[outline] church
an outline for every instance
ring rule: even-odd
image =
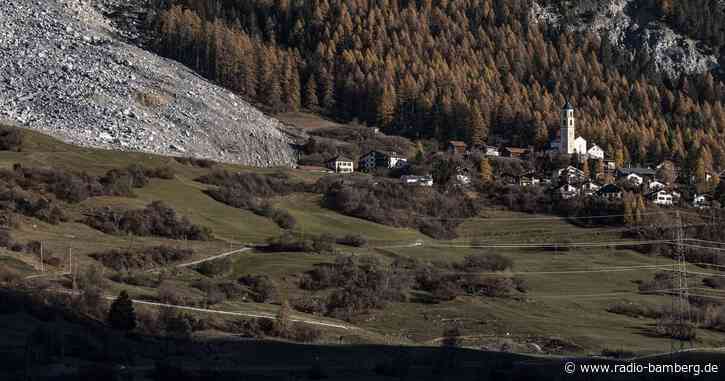
[[[575,122],[574,109],[568,100],[560,112],[560,130],[556,139],[550,143],[550,148],[549,152],[571,155],[576,154],[593,159],[604,159],[604,150],[596,144],[587,150],[587,140],[580,136],[576,136],[576,127]]]

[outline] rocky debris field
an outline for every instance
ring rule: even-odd
[[[110,0],[5,0],[0,8],[0,117],[24,127],[42,131],[77,145],[114,149],[140,151],[167,155],[200,157],[255,166],[292,166],[295,161],[289,138],[282,130],[278,121],[265,115],[232,93],[210,83],[182,65],[121,41],[126,32],[120,30],[105,16],[114,2]]]
[[[678,79],[683,74],[691,74],[702,73],[717,67],[719,62],[716,57],[698,48],[698,42],[677,33],[664,22],[656,20],[638,11],[636,0],[582,0],[570,8],[570,12],[577,16],[574,23],[563,25],[563,17],[550,7],[543,7],[534,0],[531,12],[532,20],[578,32],[590,31],[608,39],[619,51],[629,53],[631,60],[639,59],[637,53],[641,52],[653,63],[656,70],[672,79]]]

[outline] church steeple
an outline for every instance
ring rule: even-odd
[[[573,154],[576,149],[575,141],[576,137],[575,130],[575,126],[574,109],[567,98],[566,102],[561,111],[560,126],[561,129],[560,134],[561,138],[559,152],[565,154]]]

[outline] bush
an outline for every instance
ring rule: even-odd
[[[116,273],[110,277],[114,282],[123,283],[130,285],[142,287],[155,288],[159,286],[161,282],[161,278],[157,275],[146,273]]]
[[[15,128],[4,127],[0,127],[0,151],[21,151],[23,143],[23,137],[22,133],[19,129]]]
[[[443,192],[436,189],[423,189],[405,186],[397,181],[337,180],[333,178],[322,178],[315,187],[324,194],[323,202],[324,206],[340,213],[387,225],[410,227],[415,228],[426,234],[435,238],[452,238],[456,236],[455,229],[463,219],[475,216],[479,213],[479,205],[460,188],[456,188]]]
[[[260,205],[251,207],[251,211],[258,215],[272,219],[277,225],[283,229],[293,229],[296,224],[296,220],[290,213],[285,210],[273,208],[272,206],[266,203]]]
[[[725,278],[717,278],[707,277],[709,278],[704,278],[702,281],[705,286],[712,288],[721,289],[725,289]]]
[[[505,297],[509,295],[514,288],[514,285],[512,279],[507,277],[489,276],[466,276],[463,281],[462,287],[468,294],[491,297]]]
[[[660,310],[639,304],[630,302],[618,302],[611,305],[607,308],[607,312],[623,315],[635,318],[648,318],[657,319],[662,316],[662,312]]]
[[[189,166],[204,168],[213,168],[217,163],[212,160],[200,158],[186,157],[175,157],[174,159],[179,163]]]
[[[357,234],[349,234],[345,236],[337,239],[337,243],[343,245],[355,247],[363,247],[367,245],[367,240],[364,236]]]
[[[510,258],[497,254],[474,254],[466,257],[460,267],[463,271],[474,272],[488,271],[493,272],[504,271],[513,267],[513,262]]]
[[[157,236],[179,240],[183,239],[205,241],[212,239],[212,232],[209,228],[193,224],[185,217],[178,218],[176,211],[159,200],[148,205],[145,209],[120,211],[109,208],[96,209],[85,218],[84,222],[88,225],[107,234],[132,234],[140,236]]]
[[[231,270],[231,261],[229,257],[225,257],[218,259],[204,262],[196,266],[196,270],[202,274],[209,277],[214,277],[225,273]]]
[[[238,279],[238,282],[242,285],[248,287],[252,293],[252,297],[255,302],[262,303],[269,301],[278,295],[277,287],[270,277],[263,275],[255,276],[247,275]]]
[[[175,173],[174,169],[168,166],[165,166],[152,169],[145,169],[145,175],[150,178],[156,178],[161,179],[170,180],[175,178]]]
[[[139,251],[131,251],[115,249],[109,251],[92,254],[89,256],[99,261],[105,266],[113,269],[117,271],[123,271],[154,268],[167,265],[167,264],[191,258],[194,254],[191,250],[165,246],[158,246],[154,247],[144,248]]]

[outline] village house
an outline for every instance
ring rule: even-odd
[[[598,160],[603,160],[605,156],[605,152],[602,148],[595,144],[595,145],[591,147],[587,150],[587,154],[588,158]]]
[[[712,200],[712,196],[709,194],[695,194],[695,195],[692,202],[692,206],[696,208],[703,209],[709,208],[711,206]]]
[[[505,147],[500,152],[501,156],[510,158],[514,158],[525,159],[529,156],[530,152],[530,150],[529,149],[521,148],[509,147]]]
[[[623,197],[623,193],[622,189],[618,186],[610,183],[605,185],[596,192],[596,196],[612,201],[621,199]]]
[[[351,159],[344,156],[336,156],[326,162],[326,167],[332,170],[337,173],[342,173],[342,174],[354,172],[354,161]]]
[[[665,189],[661,189],[653,192],[648,193],[645,197],[649,200],[654,204],[661,206],[670,206],[674,205],[679,202],[680,197],[680,193],[670,190]]]
[[[499,157],[500,155],[500,153],[497,147],[491,146],[485,146],[483,152],[486,157]]]
[[[584,182],[588,180],[583,171],[573,166],[568,166],[568,167],[557,170],[553,172],[552,177],[552,181],[555,183],[563,183],[576,184]]]
[[[571,199],[577,197],[579,194],[579,189],[575,187],[570,184],[565,184],[561,186],[557,189],[557,191],[558,195],[563,199]]]
[[[414,175],[405,175],[401,177],[401,182],[405,185],[416,186],[431,187],[434,185],[434,181],[431,175],[420,176]]]
[[[650,168],[621,168],[617,169],[616,174],[617,179],[625,179],[633,184],[637,186],[641,186],[645,180],[652,181],[654,180],[656,175],[656,171]]]
[[[359,158],[359,168],[368,171],[378,168],[403,168],[407,163],[407,159],[402,155],[398,153],[378,150],[373,150],[364,155]]]
[[[647,191],[650,192],[660,189],[663,189],[667,187],[667,185],[657,180],[654,180],[647,183]]]
[[[456,155],[463,155],[466,153],[467,149],[467,145],[465,142],[461,141],[450,141],[447,149],[448,153]]]
[[[523,187],[540,184],[541,180],[537,178],[534,172],[530,171],[530,172],[519,173],[517,174],[509,172],[502,173],[500,177],[502,181],[506,184],[511,185],[515,185]]]
[[[587,196],[591,196],[601,189],[601,186],[591,181],[587,182],[581,186],[581,191],[582,195]]]

